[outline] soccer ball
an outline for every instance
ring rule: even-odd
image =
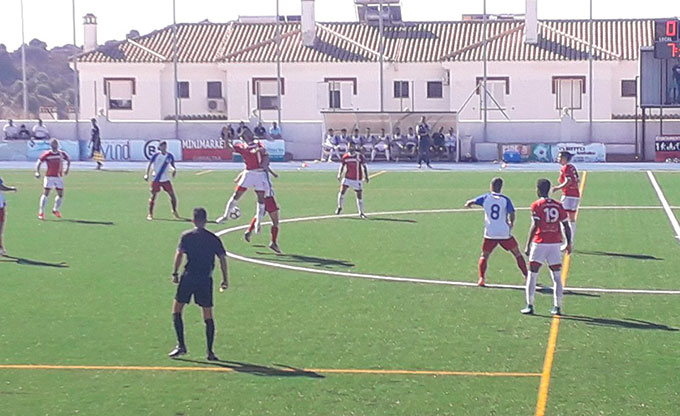
[[[229,217],[234,220],[235,220],[241,217],[241,211],[239,207],[234,207],[230,213],[229,212]]]

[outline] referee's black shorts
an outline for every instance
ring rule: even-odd
[[[213,307],[213,281],[212,277],[207,277],[203,276],[199,277],[191,275],[186,272],[182,274],[180,282],[177,288],[177,292],[175,298],[179,303],[190,303],[192,296],[193,296],[195,303],[202,307]]]

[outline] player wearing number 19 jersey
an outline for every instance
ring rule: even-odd
[[[547,263],[550,269],[550,273],[554,284],[553,291],[553,307],[551,311],[552,315],[559,315],[561,310],[563,286],[561,278],[562,255],[561,251],[562,239],[562,224],[566,237],[566,251],[571,253],[571,230],[569,226],[567,214],[561,203],[548,197],[551,187],[550,181],[546,179],[539,179],[537,183],[537,193],[539,197],[531,206],[532,224],[527,241],[526,252],[529,256],[530,270],[525,289],[527,306],[521,312],[525,314],[533,314],[534,306],[535,287],[540,268],[543,263]]]
[[[504,249],[511,252],[516,258],[517,265],[525,279],[527,275],[527,269],[525,260],[518,248],[518,243],[511,233],[515,218],[515,209],[510,199],[501,193],[503,182],[502,178],[494,178],[491,182],[491,192],[485,194],[466,202],[465,206],[469,208],[474,205],[483,206],[485,213],[485,229],[481,255],[479,261],[479,275],[478,286],[484,286],[488,259],[498,244]]]

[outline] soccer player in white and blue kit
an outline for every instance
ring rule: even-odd
[[[474,199],[468,200],[464,205],[469,208],[474,205],[483,206],[485,214],[485,224],[484,241],[482,247],[482,253],[479,260],[479,275],[478,286],[485,286],[485,275],[487,267],[488,259],[496,246],[500,244],[502,248],[512,253],[515,257],[517,265],[525,279],[527,275],[527,268],[525,260],[523,256],[519,250],[517,241],[512,235],[512,230],[515,219],[515,210],[511,200],[506,196],[501,193],[503,182],[502,178],[497,177],[491,180],[491,191]]]
[[[148,181],[150,177],[150,171],[153,167],[153,175],[151,186],[151,195],[149,201],[149,212],[147,218],[149,221],[153,220],[153,212],[157,195],[162,188],[170,196],[172,212],[175,218],[181,218],[177,212],[177,200],[170,178],[176,175],[175,159],[173,154],[167,151],[167,141],[161,141],[158,147],[159,151],[152,156],[147,167],[143,180]]]

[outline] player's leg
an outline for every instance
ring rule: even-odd
[[[364,210],[363,191],[360,189],[355,189],[357,205],[358,210],[360,218],[366,218],[366,216]]]
[[[536,283],[541,265],[545,258],[545,246],[534,243],[531,244],[529,259],[530,262],[529,267],[529,272],[525,287],[525,291],[526,307],[520,311],[525,314],[534,314],[534,306]]]
[[[269,214],[272,221],[271,234],[271,241],[269,247],[271,249],[280,255],[281,252],[278,246],[279,222],[279,212],[278,208],[274,211],[270,211]]]
[[[253,216],[249,225],[249,226],[244,234],[244,238],[246,242],[250,242],[251,240],[252,232],[254,231],[256,223],[257,217]]]
[[[182,316],[182,312],[184,307],[188,302],[190,298],[190,294],[188,298],[185,293],[180,293],[180,288],[179,285],[176,297],[173,301],[172,311],[173,323],[177,339],[177,345],[168,355],[169,357],[174,358],[178,357],[187,353],[184,337],[184,330]],[[186,300],[186,302],[182,302],[177,299]],[[184,288],[181,289],[184,292]]]
[[[177,198],[171,183],[172,182],[168,181],[163,183],[162,182],[162,187],[165,192],[169,195],[171,204],[172,212],[172,213],[175,218],[179,218],[179,215],[177,211]]]
[[[265,191],[256,190],[255,192],[257,197],[256,211],[256,215],[255,232],[259,234],[261,227],[261,222],[263,217],[265,213]]]
[[[47,204],[48,198],[51,190],[48,186],[47,188],[47,182],[45,187],[42,194],[41,194],[39,206],[39,213],[38,215],[39,219],[44,220],[44,212]]]
[[[513,255],[515,257],[516,263],[522,274],[526,283],[526,281],[528,274],[527,266],[524,257],[518,248],[518,244],[515,238],[511,237],[510,239],[502,241],[501,245],[506,251],[510,251]]]
[[[0,207],[0,256],[3,256],[7,254],[3,244],[3,237],[5,218],[5,214],[6,208],[4,207]]]
[[[569,220],[569,223],[571,231],[572,243],[573,243],[575,237],[576,231],[576,210],[572,210],[574,211],[567,211],[568,216]]]
[[[56,191],[57,195],[55,199],[54,204],[52,211],[53,214],[59,218],[61,218],[60,210],[63,202],[64,193],[64,189],[62,188],[56,188]]]
[[[550,314],[557,315],[561,314],[561,310],[563,294],[563,284],[561,276],[562,264],[562,254],[559,245],[553,245],[548,255],[547,260],[550,270],[551,277],[553,281],[553,307]]]
[[[157,182],[152,182],[151,186],[149,202],[149,206],[147,220],[152,220],[153,218],[154,209],[157,196],[160,190],[160,187],[159,187]]]
[[[479,275],[478,286],[485,287],[485,275],[487,268],[488,263],[488,259],[498,244],[498,240],[488,239],[485,238],[483,241],[482,250],[478,263],[478,269]]]
[[[213,348],[215,332],[215,327],[213,315],[213,281],[211,277],[207,279],[201,279],[197,284],[195,295],[195,300],[198,305],[202,307],[203,317],[205,323],[206,345],[207,359],[211,361],[217,361],[220,359],[213,353]]]
[[[335,213],[336,215],[340,214],[343,208],[345,196],[348,186],[343,183],[340,188],[337,199],[337,208]]]
[[[218,223],[220,223],[229,218],[229,214],[236,205],[239,200],[244,193],[248,189],[241,186],[238,186],[237,188],[231,196],[225,206],[224,214],[215,221]]]

